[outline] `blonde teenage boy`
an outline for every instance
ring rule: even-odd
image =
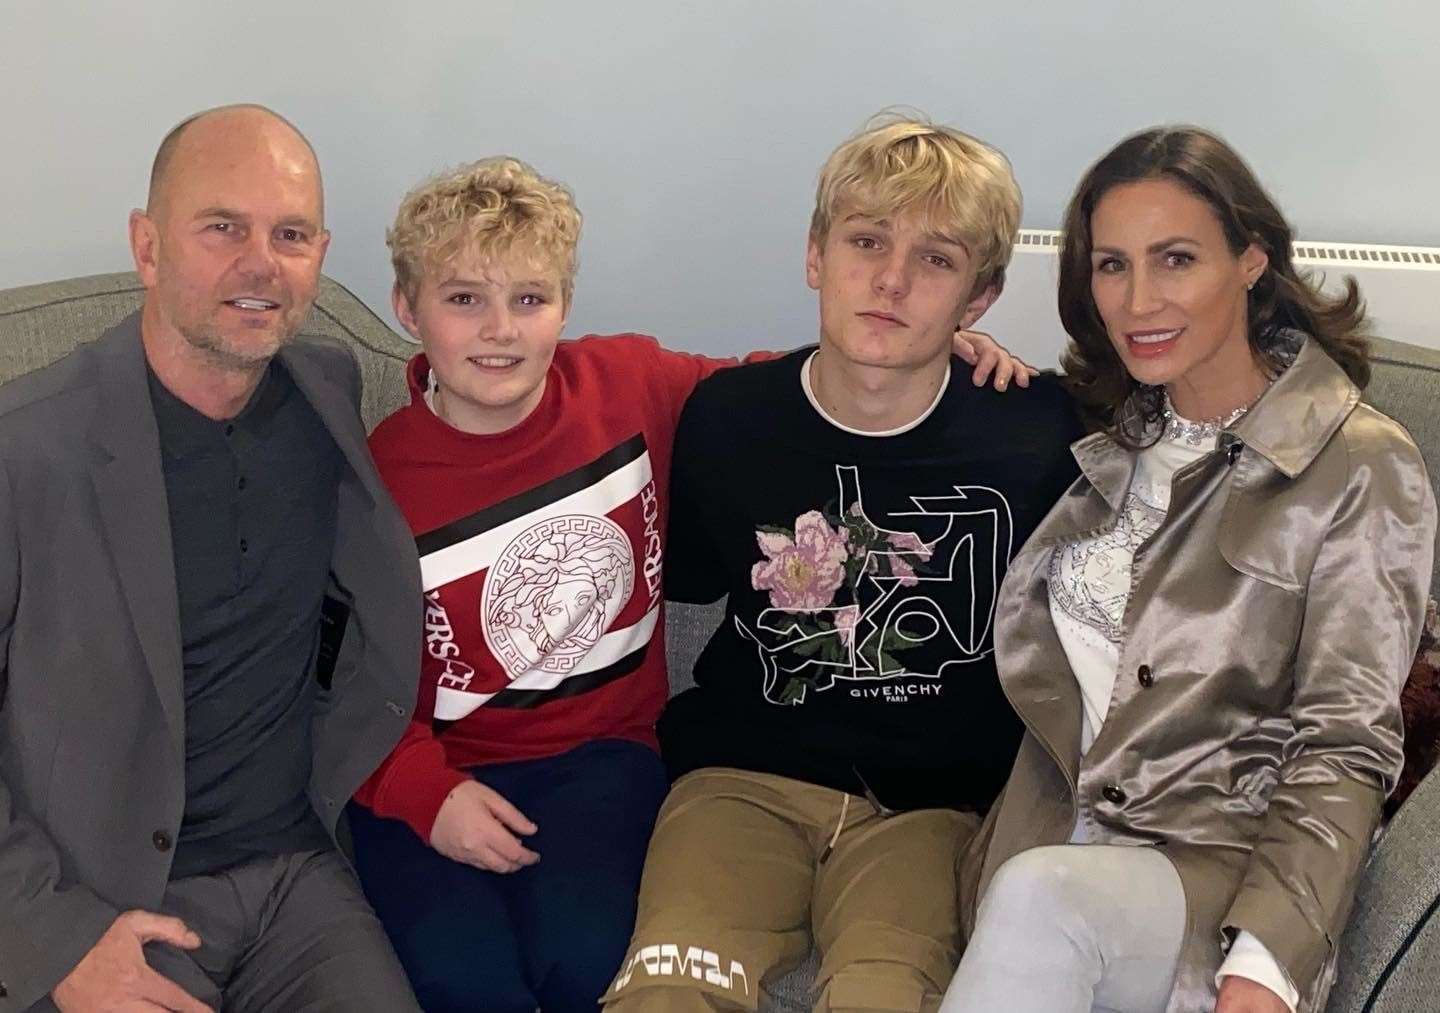
[[[807,280],[819,296],[819,347],[715,374],[693,392],[676,433],[667,587],[670,598],[710,602],[728,594],[727,615],[696,665],[696,687],[671,701],[658,731],[674,785],[660,813],[648,855],[632,944],[605,1001],[615,1012],[755,1009],[765,983],[819,947],[819,1010],[935,1010],[958,958],[954,863],[1010,769],[1020,728],[997,683],[990,630],[996,592],[1010,557],[1074,476],[1067,445],[1080,434],[1068,400],[1052,376],[1036,379],[1025,398],[1008,397],[952,379],[951,335],[974,322],[998,296],[1019,221],[1021,194],[1001,153],[956,130],[923,122],[885,120],[838,147],[822,171],[806,256]]]

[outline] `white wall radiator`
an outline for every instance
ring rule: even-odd
[[[1355,276],[1368,307],[1373,334],[1440,350],[1440,248],[1410,247],[1326,242],[1296,241],[1293,246],[1296,266],[1323,277],[1326,290],[1338,289],[1346,275]],[[1059,231],[1026,229],[1020,233],[1007,277],[1006,291],[977,326],[996,335],[999,340],[1032,364],[1043,367],[1056,367],[1066,339],[1056,307]]]

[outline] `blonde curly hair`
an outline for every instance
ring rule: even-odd
[[[426,273],[440,270],[464,253],[486,260],[518,254],[544,266],[559,269],[564,305],[568,308],[573,291],[582,218],[568,187],[539,175],[529,164],[510,156],[497,156],[465,164],[431,177],[406,195],[386,236],[398,288],[413,304]]]

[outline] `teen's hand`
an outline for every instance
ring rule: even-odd
[[[996,390],[1005,391],[1012,379],[1019,387],[1028,387],[1031,378],[1039,372],[1017,357],[1012,355],[988,333],[970,330],[956,330],[953,342],[953,350],[962,360],[975,367],[972,377],[975,386],[983,386],[993,373],[993,383]]]
[[[1282,998],[1268,988],[1250,979],[1230,973],[1221,979],[1215,1013],[1289,1013],[1289,1008]]]
[[[211,1008],[193,997],[178,985],[151,969],[145,960],[143,946],[149,942],[161,942],[185,950],[194,950],[202,944],[200,938],[179,919],[139,910],[133,910],[120,914],[92,948],[53,990],[52,998],[61,1013],[101,1013],[113,1010],[134,1010],[177,1011],[181,1013],[211,1013]]]
[[[539,854],[526,848],[516,836],[534,834],[537,828],[530,820],[497,792],[478,781],[468,780],[453,789],[442,805],[432,827],[430,845],[446,857],[478,868],[501,873],[509,873],[534,864],[540,859]]]

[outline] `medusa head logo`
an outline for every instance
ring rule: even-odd
[[[549,518],[527,529],[505,547],[485,580],[481,603],[487,643],[511,679],[532,670],[568,674],[606,632],[628,602],[633,588],[635,567],[630,542],[624,531],[604,516],[566,515]]]

